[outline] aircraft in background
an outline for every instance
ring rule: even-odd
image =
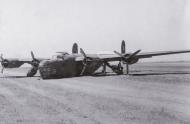
[[[119,75],[124,73],[122,63],[127,66],[126,67],[126,74],[130,73],[129,72],[129,65],[137,63],[139,59],[148,58],[152,58],[150,57],[157,56],[174,54],[185,53],[189,53],[190,51],[190,50],[167,51],[153,52],[151,52],[141,53],[141,50],[138,50],[132,53],[126,53],[126,50],[125,41],[122,41],[121,46],[121,52],[116,51],[115,50],[113,54],[86,54],[82,48],[80,48],[80,53],[78,53],[78,45],[74,42],[72,49],[72,54],[68,54],[67,52],[56,52],[60,54],[55,57],[56,58],[48,59],[39,59],[35,58],[33,52],[31,52],[32,60],[28,61],[29,60],[8,59],[4,59],[2,55],[1,55],[0,59],[2,67],[2,73],[4,68],[17,68],[24,64],[25,63],[32,65],[32,68],[28,71],[27,76],[30,77],[34,76],[37,72],[39,69],[40,75],[43,79],[59,78],[70,77],[79,76],[90,75],[94,75],[97,69],[98,70],[101,66],[102,68],[101,74],[106,74],[106,67],[110,68],[113,72]],[[116,62],[114,61],[118,62],[118,65],[112,64],[111,66],[111,62]]]

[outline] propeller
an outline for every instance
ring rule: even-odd
[[[137,55],[141,50],[138,50],[132,54],[128,57],[130,59]]]
[[[1,73],[3,73],[5,66],[9,65],[8,64],[8,60],[7,60],[3,58],[3,54],[1,54],[0,57],[0,61],[2,66],[1,71]]]
[[[83,62],[83,68],[80,74],[81,75],[83,75],[85,71],[87,66],[87,62],[90,61],[92,61],[92,58],[87,56],[83,49],[81,48],[80,47],[80,52],[83,56],[84,57]]]
[[[34,67],[38,67],[40,62],[39,60],[35,58],[33,51],[31,51],[32,63],[32,64]]]
[[[72,49],[72,54],[78,54],[78,44],[76,43],[74,43]]]
[[[33,51],[31,51],[31,56],[34,61],[35,57]]]
[[[0,59],[0,61],[3,61],[4,60],[3,55],[4,54],[1,54]]]
[[[1,54],[0,59],[0,60],[2,67],[1,72],[2,74],[4,70],[3,61],[4,61],[3,54]]]
[[[28,72],[27,75],[27,77],[31,77],[35,75],[37,73],[39,64],[41,62],[39,60],[35,58],[33,51],[31,51],[31,55],[32,59],[31,63],[32,67]]]
[[[116,51],[114,51],[114,53],[120,56],[126,64],[126,74],[130,73],[129,72],[129,64],[128,66],[130,59],[131,59],[137,55],[141,50],[138,50],[136,51],[130,55],[126,57],[122,54]]]
[[[80,48],[80,53],[85,57],[83,58],[87,59],[87,55],[86,54],[82,48]]]
[[[141,50],[137,50],[137,51],[127,57],[126,57],[122,54],[116,51],[114,51],[114,53],[120,56],[121,58],[122,56],[122,58],[126,63],[128,61],[139,53]]]

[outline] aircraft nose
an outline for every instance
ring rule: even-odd
[[[59,66],[57,61],[50,60],[48,61],[42,61],[39,66],[39,71],[42,78],[45,79],[53,78],[58,77],[59,73],[59,70],[60,66]]]

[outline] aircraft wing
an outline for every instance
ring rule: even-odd
[[[166,51],[150,52],[141,52],[143,53],[139,52],[138,54],[134,54],[136,55],[132,57],[140,59],[146,58],[150,58],[154,56],[158,56],[167,55],[175,54],[186,53],[190,53],[190,50],[178,50],[176,51]],[[106,61],[108,62],[111,61],[109,62],[114,61],[119,61],[123,58],[122,57],[116,54],[98,54],[94,55],[88,55],[89,57],[99,59],[101,61]],[[124,54],[121,55],[125,56],[127,58],[128,58],[134,53],[128,53]],[[77,56],[76,61],[81,61],[85,58],[82,56],[78,57]]]
[[[24,59],[20,58],[22,59],[16,59],[20,61],[27,62],[32,61],[32,59],[30,58],[22,58]],[[40,61],[45,60],[49,60],[51,58],[34,58]],[[8,58],[8,60],[9,60],[9,59]],[[14,59],[13,58],[13,60],[14,60]]]
[[[32,59],[14,59],[12,60],[16,60],[22,63],[25,63],[32,64]],[[49,59],[42,58],[38,58],[36,59],[40,62],[44,60],[48,60]],[[8,60],[9,60],[9,59],[8,58]]]
[[[175,54],[186,53],[190,53],[190,50],[180,50],[176,51],[165,51],[151,52],[145,52],[139,53],[133,57],[141,59],[144,58],[150,58],[156,56],[168,55]],[[101,56],[100,54],[100,58],[107,61],[114,61],[121,60],[121,57],[116,55],[107,55],[107,56],[105,55]],[[123,55],[126,57],[128,57],[134,53],[127,53]]]
[[[151,52],[147,52],[143,53],[143,52],[136,55],[136,57],[141,59],[142,58],[149,58],[155,56],[169,55],[174,54],[186,53],[190,53],[190,50],[179,50],[177,51],[165,51]]]

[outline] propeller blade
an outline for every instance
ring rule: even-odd
[[[114,53],[121,57],[123,57],[121,58],[125,60],[123,61],[127,61],[129,59],[120,53],[116,51],[114,51]]]
[[[84,52],[82,48],[80,48],[80,53],[84,56],[84,60],[87,61],[92,61],[94,59],[92,58],[87,56],[85,52]]]
[[[87,61],[86,63],[87,57],[87,56],[83,50],[84,49],[80,48],[80,53],[84,56],[83,65],[84,65],[80,74],[81,75],[83,75],[85,71],[87,66]]]
[[[141,50],[138,50],[132,54],[128,57],[129,59],[132,58],[138,54]]]
[[[36,67],[38,67],[40,62],[39,60],[35,58],[33,51],[31,51],[32,62],[31,60],[32,63],[31,64]]]
[[[84,64],[83,68],[80,74],[81,75],[83,75],[86,69],[87,65],[88,64]]]
[[[126,57],[124,56],[120,53],[116,51],[113,52],[121,57],[125,57],[124,58]]]
[[[80,53],[84,56],[83,65],[84,65],[82,70],[80,74],[81,75],[83,75],[86,69],[88,61],[92,61],[94,59],[92,58],[87,56],[85,52],[84,52],[82,48],[80,48]]]
[[[34,61],[35,59],[35,57],[32,50],[31,52],[31,56]]]
[[[124,59],[127,60],[132,58],[138,54],[141,50],[137,50],[137,51],[130,55],[131,56],[126,57],[120,53],[116,51],[113,52],[118,55]]]
[[[83,58],[87,58],[87,56],[83,50],[84,49],[80,48],[80,53],[85,57]]]
[[[4,60],[3,55],[4,54],[1,54],[0,59],[0,61],[3,61]]]
[[[74,43],[72,49],[72,54],[78,54],[78,44],[76,43]]]
[[[1,72],[3,75],[4,68],[5,67],[2,67]]]

